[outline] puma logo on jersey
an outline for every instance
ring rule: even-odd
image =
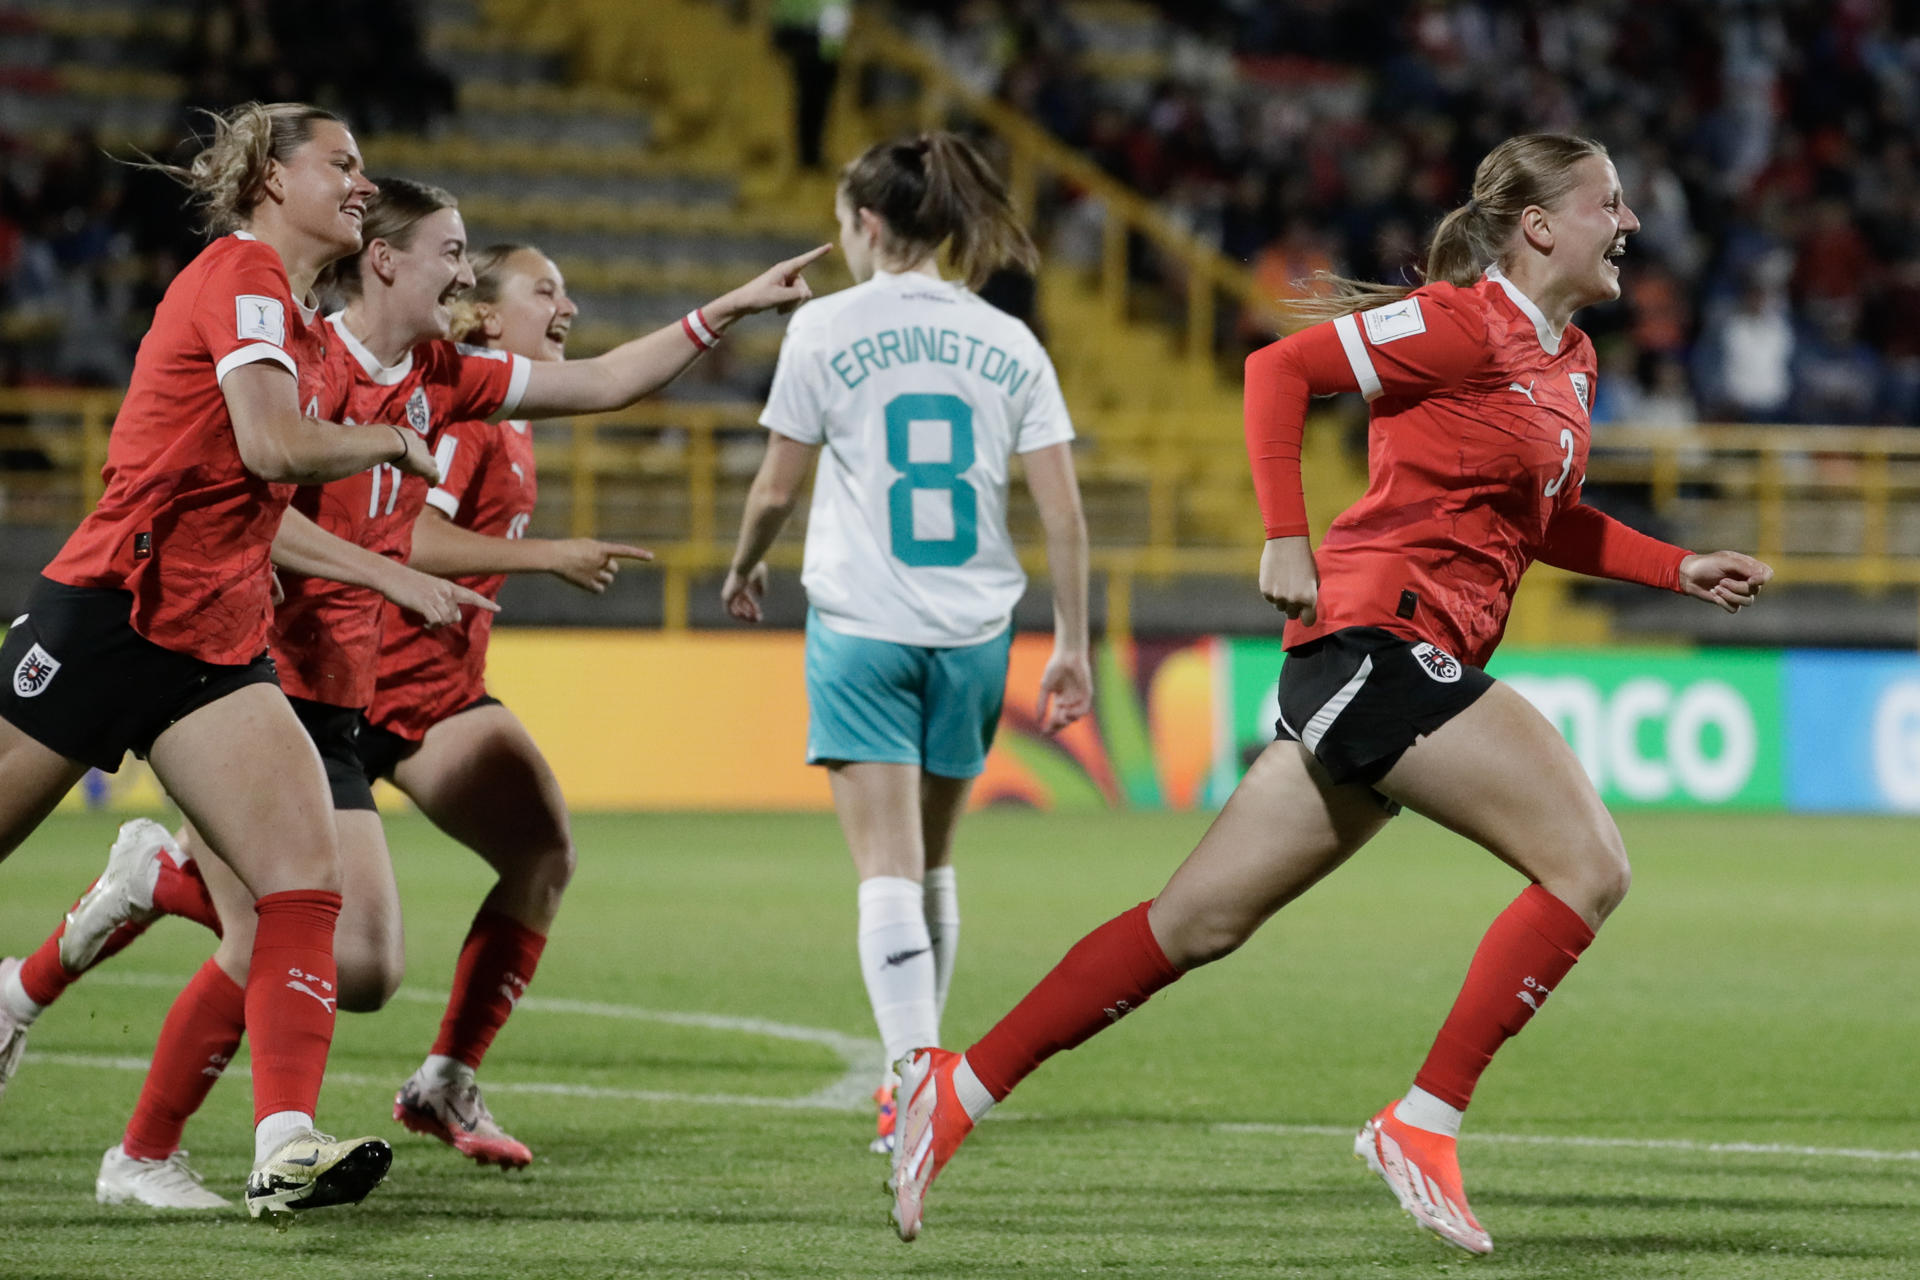
[[[1534,387],[1538,379],[1536,379],[1523,386],[1517,382],[1510,383],[1507,389],[1522,394],[1532,403],[1537,404],[1534,395]]]

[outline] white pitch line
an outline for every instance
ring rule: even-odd
[[[884,1048],[876,1041],[827,1029],[788,1024],[765,1019],[714,1014],[652,1010],[626,1005],[531,996],[520,999],[515,1012],[545,1012],[648,1022],[732,1032],[819,1045],[837,1053],[845,1068],[838,1078],[810,1094],[795,1099],[618,1089],[592,1086],[487,1081],[487,1091],[545,1093],[619,1100],[677,1102],[813,1110],[858,1110],[871,1106],[871,1094]],[[106,972],[88,975],[92,984],[177,989],[185,986],[186,978],[158,974]],[[445,994],[402,988],[393,998],[413,1003],[444,1006]],[[67,1065],[117,1065],[126,1059],[95,1059]],[[329,1073],[328,1078],[354,1084],[379,1082]],[[139,1060],[137,1070],[145,1071],[148,1063]],[[55,1056],[29,1054],[28,1058]]]
[[[488,1092],[591,1098],[609,1100],[801,1110],[858,1110],[870,1105],[870,1084],[880,1046],[878,1042],[830,1030],[735,1016],[644,1009],[633,1006],[530,996],[522,998],[515,1010],[542,1011],[732,1031],[824,1046],[840,1054],[847,1068],[839,1079],[807,1096],[791,1098],[687,1093],[546,1082],[488,1081]],[[1466,1143],[1673,1151],[1712,1155],[1775,1155],[1881,1162],[1920,1163],[1920,1150],[1821,1147],[1790,1144],[1572,1135],[1469,1133],[1461,1135]],[[1255,1122],[1215,1122],[1206,1127],[1218,1132],[1294,1136],[1351,1137],[1353,1127]],[[33,1052],[26,1059],[58,1066],[147,1071],[148,1060],[113,1056]],[[186,979],[145,973],[95,973],[88,981],[108,985],[179,988]],[[388,1086],[387,1078],[328,1072],[328,1080],[354,1087]],[[394,998],[414,1003],[443,1005],[445,995],[404,988]]]
[[[1769,1143],[1560,1135],[1477,1133],[1470,1131],[1461,1134],[1461,1140],[1470,1143],[1678,1151],[1705,1154],[1781,1155],[1893,1162],[1920,1162],[1920,1150],[1891,1150],[1860,1148],[1838,1148]],[[1218,1132],[1303,1136],[1328,1136],[1351,1137],[1357,1130],[1353,1127],[1235,1122],[1220,1122],[1209,1126]]]

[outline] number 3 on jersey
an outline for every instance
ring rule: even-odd
[[[967,402],[951,394],[902,394],[885,405],[888,462],[901,476],[888,490],[892,554],[909,567],[949,567],[964,564],[977,553],[977,492],[962,475],[975,461],[972,408]],[[922,530],[951,524],[948,536],[921,536]],[[948,521],[940,520],[939,494],[947,495]],[[939,437],[945,435],[945,458],[940,458]]]

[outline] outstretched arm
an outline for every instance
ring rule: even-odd
[[[423,572],[444,577],[535,572],[551,573],[571,584],[597,594],[605,591],[617,574],[621,559],[652,561],[653,552],[639,547],[590,539],[503,538],[482,534],[457,526],[442,513],[429,506],[415,522],[409,566]]]
[[[1730,550],[1698,555],[1633,529],[1593,507],[1581,503],[1564,508],[1552,521],[1538,559],[1552,566],[1594,577],[1637,583],[1693,596],[1733,613],[1754,602],[1761,588],[1774,576],[1771,567],[1753,557]]]
[[[740,621],[759,622],[762,618],[762,603],[767,581],[767,571],[764,559],[796,505],[800,489],[813,466],[818,446],[803,444],[775,431],[768,431],[768,448],[748,494],[735,551],[720,596],[729,614]]]
[[[632,404],[667,385],[698,358],[718,336],[743,316],[770,309],[789,310],[813,296],[801,272],[832,249],[826,244],[781,263],[703,307],[689,317],[591,359],[533,363],[523,395],[513,411],[516,416],[538,418],[619,409]]]
[[[420,615],[429,628],[458,622],[462,605],[497,613],[498,605],[459,585],[419,571],[333,535],[299,512],[289,508],[284,514],[270,553],[275,568],[376,590],[404,610]]]

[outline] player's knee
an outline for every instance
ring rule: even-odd
[[[343,948],[337,945],[337,971],[338,1007],[341,1011],[358,1013],[375,1012],[385,1007],[397,992],[404,976],[404,955],[397,946],[372,945]]]
[[[1582,916],[1593,922],[1602,921],[1614,911],[1624,899],[1631,885],[1632,873],[1623,839],[1611,818],[1603,815],[1586,832],[1571,874],[1562,886],[1549,886]]]
[[[1153,921],[1154,931],[1170,964],[1183,972],[1217,961],[1233,953],[1251,937],[1257,924],[1236,912],[1203,912],[1176,920]]]

